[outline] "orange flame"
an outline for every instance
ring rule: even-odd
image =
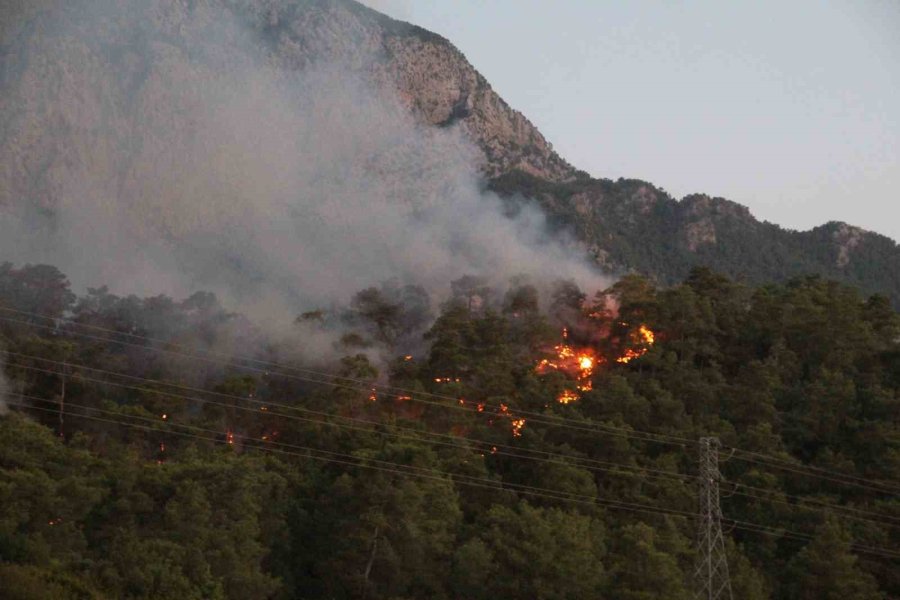
[[[551,370],[560,371],[575,379],[577,389],[581,391],[588,391],[592,389],[591,379],[597,364],[602,361],[592,348],[574,348],[568,344],[568,330],[564,328],[562,335],[564,342],[554,347],[556,360],[542,359],[535,369],[540,374],[545,374]],[[557,399],[560,403],[567,404],[580,398],[576,392],[566,389]]]
[[[566,389],[558,396],[557,401],[562,404],[568,404],[572,402],[576,401],[581,398],[576,392]]]
[[[566,389],[557,397],[557,401],[562,404],[568,404],[580,399],[580,392],[590,391],[592,387],[592,377],[597,366],[606,362],[605,358],[598,355],[595,349],[588,347],[574,348],[568,344],[568,330],[564,328],[562,334],[563,342],[553,348],[554,358],[540,360],[535,369],[538,374],[545,374],[551,371],[559,371],[564,373],[575,380],[575,389]],[[627,363],[646,354],[655,341],[656,335],[648,326],[641,324],[637,331],[630,334],[632,347],[625,350],[623,354],[615,359],[617,363]]]
[[[646,354],[651,346],[655,343],[655,333],[645,325],[641,324],[637,332],[631,336],[639,347],[626,349],[625,354],[615,360],[619,363],[626,364],[633,360]]]

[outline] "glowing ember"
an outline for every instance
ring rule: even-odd
[[[371,390],[371,394],[369,395],[368,400],[374,402],[377,400],[376,388],[372,388]]]
[[[408,395],[399,395],[398,397],[397,395],[397,400],[403,401],[407,401],[412,400],[412,397]]]
[[[48,521],[48,525],[53,526],[58,524],[62,522],[63,519],[60,517],[61,518],[51,519],[52,520]]]
[[[526,420],[523,417],[518,419],[512,419],[512,433],[514,437],[521,437],[522,433],[521,432],[525,425]]]
[[[545,374],[552,370],[563,372],[576,381],[576,388],[580,391],[588,391],[592,389],[592,377],[595,367],[602,359],[598,357],[592,348],[574,348],[568,344],[568,329],[563,329],[563,340],[562,344],[555,346],[553,350],[556,355],[556,359],[542,359],[535,369],[540,374]],[[565,404],[579,399],[579,395],[571,390],[566,390],[556,399],[561,403]]]
[[[406,355],[405,357],[404,355],[404,360],[407,361],[411,361],[413,358],[413,356],[411,355]]]
[[[234,443],[234,433],[230,430],[229,429],[226,433],[226,441],[229,445],[233,445]]]
[[[161,417],[162,420],[167,420],[168,417],[167,414],[162,414]]]
[[[560,395],[557,399],[558,402],[562,404],[568,404],[577,400],[581,397],[574,392],[570,390],[566,389]]]

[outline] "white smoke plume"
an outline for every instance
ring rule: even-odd
[[[113,71],[102,65],[75,67],[93,57],[88,36],[99,27],[116,27],[132,36],[145,25],[110,20],[100,10],[29,48],[33,61],[46,66],[18,85],[16,100],[35,103],[16,114],[0,142],[0,158],[8,158],[38,122],[47,136],[62,135],[68,144],[51,156],[16,156],[25,169],[47,169],[41,195],[12,197],[12,168],[0,172],[0,258],[17,262],[46,262],[60,267],[79,289],[107,284],[116,293],[185,295],[200,289],[213,290],[230,307],[259,320],[283,323],[301,311],[345,301],[358,290],[388,280],[421,285],[438,299],[449,292],[449,282],[465,274],[482,276],[500,287],[520,273],[537,282],[569,277],[587,288],[602,283],[599,275],[583,258],[583,249],[569,241],[549,238],[541,211],[527,207],[509,218],[499,198],[481,189],[474,148],[458,129],[423,127],[394,98],[336,64],[321,64],[294,72],[271,65],[250,35],[224,12],[213,11],[185,49],[155,41],[129,45]],[[47,100],[40,76],[61,77],[58,97]],[[56,133],[45,121],[51,113],[65,123]]]

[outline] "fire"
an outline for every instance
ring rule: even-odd
[[[229,445],[233,445],[234,443],[234,433],[230,430],[229,429],[226,433],[226,441]]]
[[[568,404],[580,399],[580,392],[590,391],[592,387],[592,378],[597,366],[605,363],[606,359],[598,354],[594,348],[588,347],[572,347],[568,341],[568,330],[564,328],[562,334],[563,342],[552,349],[555,357],[541,360],[536,367],[537,374],[545,374],[551,371],[561,371],[575,381],[574,389],[567,388],[557,397],[557,401],[562,404]],[[646,354],[655,341],[656,335],[648,326],[642,324],[630,337],[632,347],[626,349],[623,354],[614,360],[618,363],[627,363]]]
[[[590,391],[592,387],[592,378],[596,365],[602,360],[592,348],[574,348],[568,344],[568,330],[564,327],[562,336],[564,342],[554,347],[555,359],[542,359],[535,370],[540,374],[545,374],[551,370],[562,371],[575,380],[577,391]],[[557,399],[563,405],[579,399],[579,395],[573,390],[566,389]]]
[[[642,356],[648,352],[650,347],[655,343],[655,333],[645,325],[642,324],[636,333],[632,335],[633,339],[639,345],[635,348],[626,349],[625,353],[620,357],[616,359],[618,363],[626,364],[633,360]]]
[[[526,423],[526,419],[524,418],[516,417],[510,410],[508,405],[504,403],[500,403],[495,415],[490,418],[488,422],[490,426],[495,423],[497,418],[504,418],[509,419],[510,426],[513,437],[521,437]],[[479,403],[478,407],[480,413],[483,409],[483,405]]]
[[[367,399],[372,402],[378,401],[377,400],[377,392],[376,388],[371,388],[371,392]]]
[[[581,397],[571,390],[565,389],[556,400],[562,404],[568,404],[577,400]]]

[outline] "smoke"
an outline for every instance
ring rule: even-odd
[[[52,263],[68,274],[77,288],[107,284],[116,293],[185,295],[200,289],[212,290],[229,306],[257,320],[282,325],[301,311],[347,301],[358,290],[387,280],[422,286],[436,299],[448,295],[451,281],[465,274],[477,275],[500,287],[519,274],[537,283],[568,277],[589,288],[599,284],[599,275],[583,258],[583,249],[569,239],[548,235],[542,211],[527,205],[510,217],[499,198],[481,189],[476,150],[459,129],[420,126],[397,98],[341,63],[317,63],[302,70],[282,69],[265,55],[257,38],[227,12],[206,7],[202,16],[180,17],[180,44],[166,43],[159,29],[172,26],[175,3],[156,1],[152,19],[144,8],[131,19],[120,1],[112,18],[106,9],[81,13],[77,20],[9,52],[4,61],[12,64],[17,52],[29,55],[29,66],[4,90],[25,109],[14,112],[0,103],[10,120],[0,139],[0,158],[9,165],[0,172],[0,253],[5,260]],[[116,58],[103,55],[94,40],[113,28]]]

